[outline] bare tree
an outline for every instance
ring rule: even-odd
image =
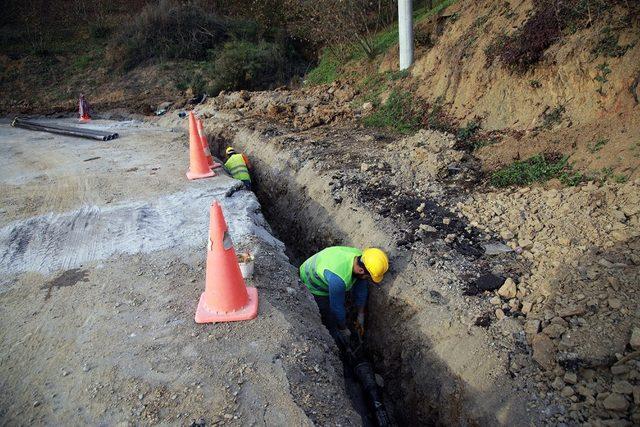
[[[340,58],[343,52],[340,47],[348,49],[355,45],[359,47],[367,56],[372,57],[377,53],[373,44],[373,35],[393,20],[395,11],[394,2],[390,0],[369,1],[365,0],[284,0],[290,15],[289,17],[290,27],[293,33],[315,45],[322,45],[330,49]]]

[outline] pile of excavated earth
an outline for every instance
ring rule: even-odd
[[[260,186],[258,192],[273,227],[300,258],[328,244],[378,245],[391,252],[393,268],[385,285],[372,292],[368,339],[398,419],[458,423],[462,421],[511,423],[540,422],[555,424],[624,425],[640,423],[640,311],[637,286],[640,278],[639,180],[622,184],[591,182],[568,188],[532,187],[498,190],[484,186],[478,162],[468,153],[459,149],[454,136],[425,129],[404,139],[358,126],[355,120],[364,110],[348,106],[356,91],[336,82],[332,86],[290,91],[224,93],[198,108],[208,131],[213,133],[212,148],[219,150],[231,143],[249,154],[256,166]]]
[[[638,361],[640,346],[640,268],[640,180],[631,183],[596,185],[592,183],[574,188],[554,189],[526,188],[472,195],[457,205],[458,210],[474,225],[501,236],[530,266],[522,276],[512,277],[491,296],[496,318],[517,317],[524,328],[534,361],[542,368],[541,372],[531,371],[527,358],[511,359],[510,368],[514,374],[526,371],[536,379],[539,394],[552,396],[553,409],[569,404],[570,418],[581,422],[592,417],[629,419],[635,423],[640,422],[640,414],[637,409],[640,399],[640,365]]]

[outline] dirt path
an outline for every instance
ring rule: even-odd
[[[0,272],[0,424],[96,424],[137,423],[266,425],[355,424],[360,423],[345,395],[341,367],[328,335],[319,325],[317,311],[299,286],[280,242],[272,237],[253,193],[239,191],[238,182],[225,176],[188,183],[184,175],[187,162],[186,135],[138,122],[96,122],[92,125],[117,128],[122,138],[106,143],[26,131],[0,124]],[[256,253],[256,274],[251,284],[259,288],[260,306],[258,320],[233,324],[197,325],[192,321],[196,304],[204,285],[204,266],[209,204],[214,199],[221,201],[236,248]]]

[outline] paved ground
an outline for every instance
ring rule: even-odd
[[[189,424],[193,421],[270,425],[324,423],[358,424],[358,419],[344,394],[342,371],[327,332],[320,327],[316,310],[296,281],[295,269],[289,265],[281,243],[272,237],[253,194],[239,189],[238,182],[224,176],[189,183],[184,176],[188,159],[185,134],[137,122],[97,122],[90,126],[117,128],[122,138],[107,143],[10,128],[5,121],[0,127],[0,424],[158,423]],[[192,320],[204,282],[205,243],[208,230],[209,206],[214,199],[221,201],[237,250],[248,250],[256,254],[256,275],[250,284],[259,288],[260,307],[258,320],[233,324],[197,325]]]

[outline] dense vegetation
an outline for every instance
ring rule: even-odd
[[[358,46],[370,55],[375,47],[371,41],[375,34],[393,22],[396,6],[392,0],[365,1],[353,0],[338,2],[331,0],[300,1],[290,0],[155,0],[63,0],[53,3],[43,0],[25,2],[11,0],[6,2],[0,22],[1,50],[11,59],[23,59],[48,74],[51,68],[62,68],[60,62],[63,55],[73,56],[74,69],[68,69],[64,72],[93,71],[102,67],[114,72],[125,73],[148,64],[169,64],[180,60],[182,69],[190,73],[176,72],[175,87],[214,94],[223,89],[263,89],[286,83],[292,76],[305,74],[315,60],[318,49],[340,45]],[[61,75],[48,75],[47,79],[57,78]]]
[[[91,72],[104,67],[111,73],[125,73],[142,66],[157,64],[170,68],[172,63],[181,62],[175,73],[175,84],[178,89],[190,89],[194,92],[214,94],[223,89],[260,89],[286,83],[291,76],[304,74],[314,57],[314,48],[292,35],[294,30],[286,26],[287,19],[283,1],[224,0],[181,1],[177,0],[143,1],[106,1],[64,0],[52,5],[43,0],[28,2],[9,1],[0,25],[0,39],[3,51],[9,58],[27,61],[35,68],[41,68],[49,80],[62,78],[51,68],[62,69],[61,59],[66,55],[73,58],[71,66],[62,73]]]

